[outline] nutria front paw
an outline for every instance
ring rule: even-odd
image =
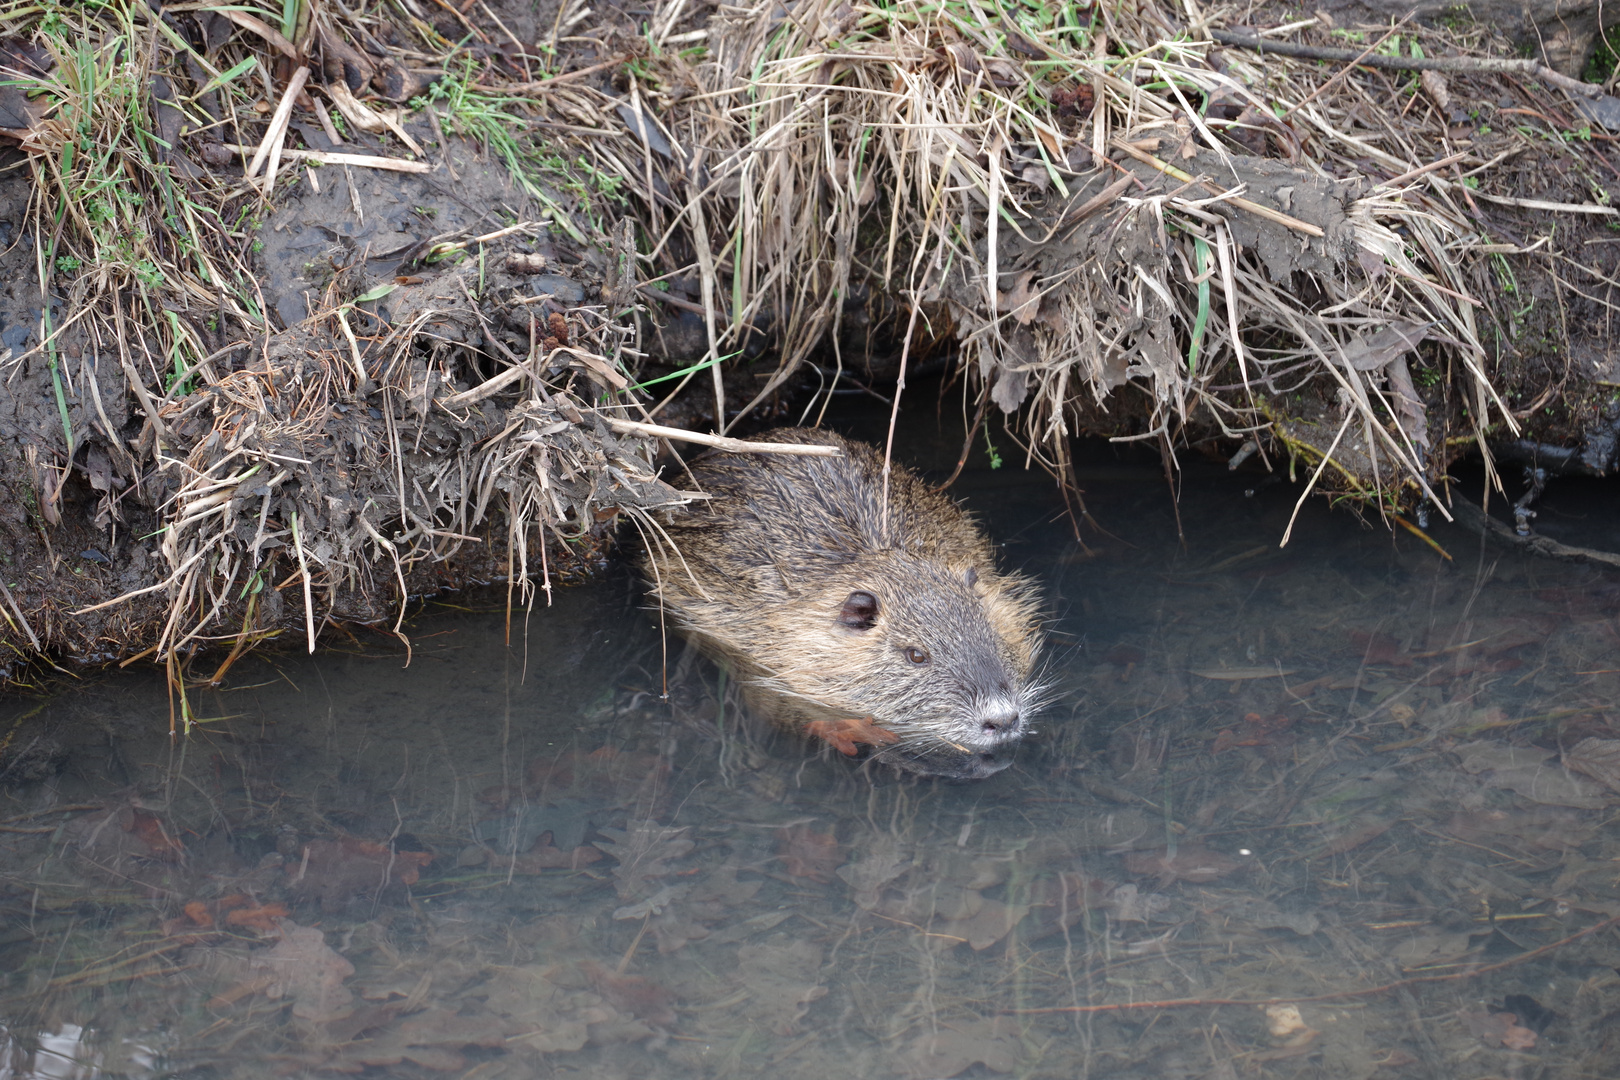
[[[823,720],[811,722],[805,727],[809,735],[823,739],[845,756],[856,756],[858,744],[878,746],[900,742],[900,736],[889,730],[875,726],[873,717],[849,718],[833,721]]]

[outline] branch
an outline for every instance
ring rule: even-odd
[[[1603,87],[1564,75],[1535,60],[1491,57],[1403,57],[1378,54],[1364,55],[1361,51],[1264,40],[1252,35],[1211,29],[1210,36],[1222,44],[1285,56],[1328,61],[1355,62],[1362,66],[1396,70],[1480,73],[1509,73],[1529,76],[1579,95],[1590,98],[1602,97]]]
[[[603,421],[614,431],[620,434],[632,434],[696,444],[734,453],[770,453],[807,456],[843,457],[842,451],[834,445],[753,442],[617,418],[601,417]]]

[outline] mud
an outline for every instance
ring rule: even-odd
[[[676,374],[709,352],[695,254],[678,230],[659,248],[685,180],[653,175],[643,203],[582,204],[575,189],[549,188],[550,210],[519,188],[489,149],[446,135],[447,117],[417,111],[405,123],[434,170],[421,176],[341,166],[291,168],[269,205],[238,194],[226,206],[269,331],[246,335],[222,298],[156,307],[133,287],[87,315],[71,274],[54,267],[43,302],[28,214],[35,192],[20,152],[0,151],[0,345],[9,357],[0,404],[0,677],[18,678],[42,648],[61,664],[171,655],[294,633],[313,638],[350,622],[384,626],[407,597],[499,578],[547,586],[591,573],[623,515],[680,500],[647,440],[613,434],[594,410],[611,391]],[[1307,307],[1324,302],[1312,281],[1381,279],[1350,241],[1349,206],[1391,171],[1378,155],[1379,118],[1356,105],[1334,120],[1367,145],[1369,157],[1328,163],[1347,180],[1326,179],[1306,124],[1263,121],[1234,137],[1252,153],[1214,152],[1181,129],[1140,148],[1203,180],[1179,181],[1121,152],[1101,169],[1080,149],[1066,199],[1030,180],[1035,148],[1007,148],[1021,204],[1032,216],[1000,233],[996,303],[963,266],[927,292],[923,326],[909,345],[909,374],[967,366],[1003,414],[1036,415],[1041,393],[1071,433],[1142,439],[1165,412],[1152,393],[1188,364],[1181,318],[1148,293],[1130,310],[1106,286],[1135,274],[1180,282],[1182,251],[1151,226],[1154,199],[1230,192],[1322,231],[1320,238],[1217,200],[1207,204],[1269,287]],[[1444,142],[1493,163],[1488,192],[1457,178],[1444,190],[1478,232],[1455,236],[1489,370],[1520,430],[1468,394],[1444,341],[1415,349],[1410,373],[1435,482],[1484,440],[1511,463],[1598,476],[1616,467],[1620,369],[1609,335],[1620,257],[1609,218],[1506,206],[1501,193],[1544,202],[1613,205],[1620,197],[1613,142],[1540,87],[1499,75],[1454,78],[1446,114],[1389,83],[1390,96]],[[722,377],[729,416],[718,416],[707,371],[660,413],[660,422],[699,429],[721,427],[765,386],[775,389],[744,425],[812,422],[837,394],[886,396],[899,367],[907,308],[871,281],[853,281],[827,339],[784,381],[776,348],[791,314],[761,307]],[[670,116],[690,88],[632,82],[614,58],[654,62],[627,19],[610,12],[576,25],[554,3],[490,5],[503,32],[468,49],[513,79],[527,62],[509,39],[558,47],[573,66],[606,65],[575,84],[600,98],[591,140],[629,137],[639,93],[653,115]],[[1340,430],[1339,386],[1325,376],[1249,387],[1230,366],[1213,381],[1221,402],[1185,402],[1169,444],[1227,458],[1239,447],[1222,407],[1255,405],[1286,451],[1313,465]],[[152,319],[182,322],[208,357],[181,372],[150,334]],[[1349,490],[1365,492],[1385,479],[1352,435],[1334,453]],[[1131,211],[1074,212],[1124,176]],[[356,131],[340,150],[394,155],[398,141]],[[181,175],[199,175],[199,144],[183,139],[168,157]],[[331,150],[309,113],[295,111],[295,143]],[[626,279],[616,236],[655,256]],[[861,231],[855,261],[878,265],[883,235]],[[1007,311],[996,349],[979,348],[985,319]],[[1442,196],[1417,186],[1403,196],[1418,211]],[[631,146],[668,162],[643,126]],[[673,30],[705,31],[708,13],[693,11]],[[444,11],[434,24],[450,40],[466,29]],[[1066,350],[1064,380],[1047,377],[1053,350]],[[64,326],[51,351],[41,349],[42,327]],[[530,374],[478,390],[524,363]],[[571,125],[537,119],[536,137]],[[1264,454],[1250,467],[1289,468]]]
[[[438,143],[424,120],[414,132],[430,149],[440,169],[422,176],[333,167],[306,171],[269,214],[245,221],[262,306],[283,329],[265,339],[222,340],[224,319],[196,319],[217,353],[207,364],[207,384],[135,401],[112,343],[72,326],[57,340],[66,409],[74,434],[70,461],[54,396],[51,365],[39,349],[39,304],[28,296],[33,240],[19,232],[32,192],[25,170],[13,169],[0,182],[0,226],[14,241],[1,258],[0,334],[13,355],[0,423],[0,533],[8,590],[0,633],[0,676],[19,678],[40,645],[62,663],[102,663],[138,654],[186,623],[201,631],[193,647],[240,631],[258,641],[308,624],[289,530],[295,513],[322,581],[312,592],[317,632],[334,623],[383,624],[407,597],[511,576],[507,516],[488,519],[490,489],[469,518],[465,505],[479,496],[469,469],[499,433],[534,420],[512,414],[518,398],[506,393],[461,409],[440,408],[437,399],[465,391],[495,374],[494,357],[529,354],[533,324],[597,298],[607,255],[538,226],[481,250],[428,261],[428,245],[543,219],[499,164],[460,138]],[[273,491],[245,475],[231,506],[228,544],[274,554],[197,608],[176,613],[174,569],[187,558],[164,527],[189,481],[232,458],[287,467]],[[552,537],[545,571],[563,583],[595,573],[606,543],[588,481],[570,509],[583,524],[568,543]],[[344,303],[360,356],[356,361],[332,312]],[[540,275],[506,271],[512,254],[529,256]],[[391,285],[388,296],[359,304],[353,299]],[[356,362],[369,373],[363,381],[350,375]]]

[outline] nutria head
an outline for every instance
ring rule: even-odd
[[[1024,581],[968,567],[952,568],[936,560],[892,553],[878,565],[850,566],[813,605],[796,604],[792,617],[822,622],[787,638],[792,664],[778,668],[767,681],[774,689],[789,685],[833,715],[864,718],[898,740],[876,744],[871,759],[916,773],[962,779],[982,778],[1004,769],[1027,731],[1039,688],[1030,681],[1039,634]]]
[[[644,564],[655,595],[686,634],[735,673],[752,710],[853,754],[920,774],[966,779],[985,777],[1005,768],[1025,733],[1039,692],[1031,678],[1041,638],[1037,590],[1026,578],[996,572],[994,546],[957,505],[905,468],[888,469],[876,449],[823,431],[791,429],[764,434],[762,440],[830,445],[841,451],[837,457],[772,454],[717,456],[693,464],[692,474],[710,498],[666,520],[662,539],[649,543]]]

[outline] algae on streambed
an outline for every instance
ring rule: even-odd
[[[1153,458],[1088,449],[1076,462],[1093,511],[1117,536],[1076,546],[1047,485],[970,461],[962,488],[1016,565],[1048,582],[1057,612],[1050,671],[1061,692],[1013,769],[972,785],[904,780],[777,737],[743,720],[712,666],[673,660],[672,700],[660,703],[662,652],[653,624],[622,577],[571,589],[508,638],[501,594],[427,608],[411,619],[412,660],[391,636],[370,633],[316,655],[253,653],[196,702],[208,721],[176,744],[161,733],[168,691],[158,673],[133,669],[55,685],[47,699],[5,702],[56,741],[55,765],[0,791],[0,1022],[15,1075],[46,1075],[56,1053],[102,1075],[243,1078],[335,1074],[644,1077],[1131,1077],[1265,1075],[1354,1080],[1386,1075],[1601,1075],[1612,1061],[1620,947],[1615,927],[1615,640],[1620,581],[1589,570],[1495,553],[1440,525],[1450,562],[1408,535],[1346,531],[1324,505],[1306,506],[1291,551],[1274,547],[1299,488],[1192,465],[1182,492],[1183,548]],[[961,434],[907,430],[930,477],[953,467]]]

